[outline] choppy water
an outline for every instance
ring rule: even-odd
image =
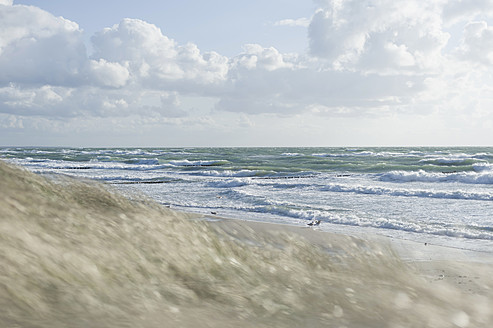
[[[60,176],[50,179],[8,166],[0,161],[0,327],[47,328],[84,327],[107,328],[216,327],[376,327],[490,327],[493,322],[493,300],[489,291],[493,290],[493,282],[489,277],[480,282],[480,294],[461,292],[452,285],[429,283],[399,259],[387,246],[342,235],[320,236],[324,240],[316,245],[295,234],[276,231],[254,231],[236,226],[224,231],[219,224],[200,220],[201,216],[174,212],[146,200],[127,199],[107,190],[100,184],[86,183]],[[64,159],[42,160],[37,163],[63,165],[60,169],[71,173]],[[73,164],[92,164],[79,158]],[[127,168],[138,164],[128,164],[117,164]]]
[[[95,179],[116,185],[123,191],[142,191],[157,201],[175,208],[204,213],[214,212],[224,216],[288,224],[303,225],[314,219],[320,219],[322,230],[370,231],[392,236],[462,248],[493,252],[493,148],[469,148],[185,148],[118,149],[56,148],[4,148],[0,150],[0,157],[39,173],[53,172]]]

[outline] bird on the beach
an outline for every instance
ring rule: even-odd
[[[309,226],[318,226],[321,222],[321,220],[313,220],[310,222],[306,224]]]

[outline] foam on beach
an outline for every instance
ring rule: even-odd
[[[483,282],[482,293],[465,293],[451,284],[434,284],[404,262],[387,244],[341,235],[322,234],[307,229],[304,233],[243,224],[239,221],[210,223],[195,214],[178,213],[147,200],[126,198],[97,183],[58,176],[49,179],[0,162],[0,327],[304,327],[489,327],[493,322],[493,280]]]

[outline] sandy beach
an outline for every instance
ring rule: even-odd
[[[493,253],[478,252],[423,243],[401,239],[390,238],[379,235],[369,235],[363,236],[359,234],[354,238],[365,238],[371,242],[390,247],[410,269],[426,280],[432,287],[445,286],[452,286],[466,294],[478,294],[493,299]],[[255,235],[267,236],[281,232],[292,233],[317,246],[328,247],[334,244],[348,242],[349,234],[333,233],[310,227],[302,227],[245,220],[229,219],[212,216],[205,218],[212,222],[211,226],[219,229],[234,238],[247,240]]]

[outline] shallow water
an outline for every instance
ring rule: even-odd
[[[295,234],[270,231],[262,233],[246,228],[227,232],[200,219],[200,215],[177,213],[144,199],[127,199],[95,182],[83,182],[59,176],[49,179],[0,163],[0,326],[6,327],[331,327],[487,327],[493,323],[493,297],[462,293],[450,285],[433,286],[400,260],[388,246],[347,236],[328,238],[326,242],[315,245]],[[493,288],[491,280],[486,286]]]

